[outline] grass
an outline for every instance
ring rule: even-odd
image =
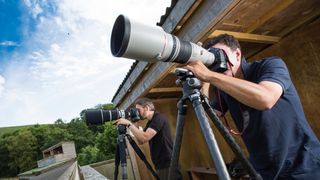
[[[23,126],[19,126],[5,127],[0,127],[0,137],[4,134],[13,132],[20,129],[27,128],[35,125],[25,125]]]

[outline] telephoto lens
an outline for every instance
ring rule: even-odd
[[[141,23],[129,20],[129,18],[123,15],[119,15],[116,20],[113,27],[111,36],[110,47],[113,56],[118,57],[124,57],[141,61],[154,62],[169,62],[183,64],[198,60],[204,63],[211,71],[223,72],[227,70],[226,64],[226,60],[223,50],[211,48],[210,52],[200,46],[188,41],[181,40],[177,37],[171,34],[167,33],[159,26],[151,27]]]
[[[92,125],[100,125],[106,122],[116,120],[121,118],[125,118],[130,120],[133,122],[135,122],[141,119],[140,116],[139,112],[136,108],[132,108],[128,111],[122,110],[115,109],[117,110],[98,110],[94,109],[86,110],[85,114],[86,122],[87,124]]]

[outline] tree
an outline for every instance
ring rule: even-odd
[[[72,135],[65,129],[61,129],[63,128],[59,127],[52,125],[54,126],[49,126],[51,127],[46,129],[48,130],[45,132],[45,142],[41,149],[42,150],[46,149],[54,145],[63,141],[68,141],[72,140]]]
[[[76,152],[80,152],[81,149],[89,145],[94,145],[95,141],[95,137],[93,132],[88,129],[88,127],[84,121],[79,118],[74,118],[76,119],[72,119],[67,125],[67,130],[70,134],[72,136],[71,138],[75,143],[76,148]]]
[[[115,153],[116,149],[116,143],[117,135],[116,126],[111,123],[113,122],[108,122],[103,125],[104,129],[104,131],[103,132],[98,134],[96,138],[96,145],[97,147],[107,159],[114,158]]]
[[[91,146],[91,145],[86,147],[81,150],[81,153],[78,154],[78,161],[80,165],[85,165],[97,162],[102,161],[106,159],[105,157],[96,146]]]
[[[9,152],[10,163],[8,164],[9,168],[12,172],[21,172],[29,170],[37,166],[37,156],[36,145],[37,141],[36,139],[28,129],[22,129],[24,130],[20,130],[16,136],[12,136],[8,137],[8,141],[7,148]]]
[[[9,142],[8,143],[8,138],[4,138],[3,136],[1,137],[0,138],[0,177],[8,177],[13,176],[17,173],[15,172],[11,172],[8,165],[10,161],[9,152],[7,146]]]

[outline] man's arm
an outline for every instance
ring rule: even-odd
[[[157,132],[153,129],[148,127],[146,131],[142,131],[137,127],[133,125],[132,125],[127,129],[131,129],[130,130],[133,134],[138,142],[139,145],[143,144],[147,142],[155,136]]]
[[[122,118],[119,119],[114,122],[118,124],[116,125],[122,124],[128,126],[130,124],[131,124],[128,128],[132,133],[135,137],[139,145],[143,144],[147,142],[155,136],[157,132],[153,129],[148,127],[146,131],[142,131],[137,127],[130,122],[129,120]]]
[[[211,84],[215,86],[236,99],[240,102],[250,107],[260,110],[264,110],[272,108],[278,100],[282,94],[283,90],[281,86],[277,83],[268,81],[262,81],[258,84],[253,83],[248,81],[232,77],[219,73],[211,71],[200,61],[195,61],[187,65],[186,68],[192,71],[196,77],[205,82],[209,82]]]

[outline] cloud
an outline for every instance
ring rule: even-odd
[[[2,93],[4,90],[5,78],[0,75],[0,98],[2,95]]]
[[[2,41],[4,42],[0,42],[0,46],[18,46],[20,45],[13,41]]]
[[[43,5],[44,2],[43,1],[31,0],[24,0],[25,5],[28,7],[31,13],[33,18],[36,19],[40,13],[41,14],[43,11],[42,7],[41,9],[41,4]]]
[[[41,1],[24,0],[27,7],[32,9],[32,18],[37,17],[34,33],[24,38],[23,46],[11,56],[10,61],[6,67],[2,78],[6,80],[1,84],[1,76],[0,80],[0,109],[0,126],[42,123],[52,123],[59,118],[69,120],[78,116],[81,110],[92,107],[98,104],[110,102],[112,98],[134,61],[122,58],[116,58],[111,55],[109,44],[112,26],[118,14],[125,14],[131,18],[154,26],[165,12],[165,7],[170,6],[170,0],[164,2],[160,0],[151,2],[147,0],[105,1],[91,0],[89,5],[87,1],[57,1],[51,13],[47,13],[48,4]],[[5,81],[6,88],[1,89]]]

